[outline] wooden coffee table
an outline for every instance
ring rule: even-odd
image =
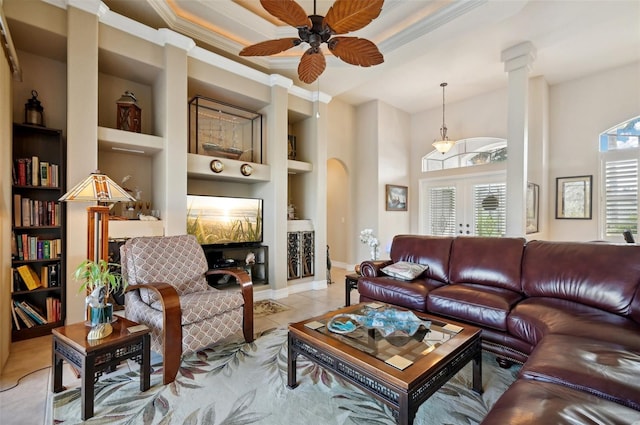
[[[94,384],[104,372],[114,370],[119,363],[127,359],[132,359],[140,364],[140,391],[146,391],[150,386],[150,330],[144,325],[141,330],[139,324],[119,316],[116,321],[112,323],[113,333],[101,339],[88,341],[87,336],[91,328],[83,322],[52,329],[53,339],[53,367],[52,392],[56,393],[65,389],[62,384],[62,368],[64,359],[79,370],[81,374],[81,416],[83,421],[92,417],[94,413]]]
[[[429,332],[422,326],[413,337],[393,336],[385,338],[376,330],[368,330],[360,327],[354,332],[341,335],[329,331],[326,325],[331,318],[338,314],[361,314],[364,308],[393,308],[382,303],[362,303],[289,325],[288,340],[288,387],[293,389],[297,386],[296,363],[299,353],[347,380],[386,404],[393,410],[397,424],[412,424],[419,406],[468,363],[473,362],[473,390],[482,393],[481,329],[434,316],[415,312],[420,318],[432,321]]]

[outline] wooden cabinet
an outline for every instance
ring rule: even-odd
[[[315,232],[313,231],[309,220],[292,220],[288,222],[287,243],[287,280],[299,279],[309,277],[314,275],[315,252]]]
[[[16,341],[48,334],[53,328],[64,325],[66,292],[65,249],[66,223],[65,204],[57,201],[65,193],[66,159],[66,148],[61,131],[38,126],[14,124],[12,151],[13,177],[12,186],[13,203],[12,226],[12,282],[11,305],[13,321],[12,326],[12,340]]]
[[[269,285],[268,256],[268,246],[263,245],[249,246],[224,246],[204,245],[203,249],[208,262],[209,269],[230,268],[239,267],[249,271],[251,275],[254,286],[261,285]],[[228,278],[217,276],[210,276],[209,284],[215,287],[223,286]],[[251,252],[255,257],[255,262],[247,268],[246,259]]]

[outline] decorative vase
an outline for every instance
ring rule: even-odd
[[[111,324],[113,317],[113,306],[110,302],[106,304],[98,307],[89,306],[89,322],[92,328],[87,337],[88,340],[94,340],[103,338],[111,334],[113,330]]]

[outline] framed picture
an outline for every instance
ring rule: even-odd
[[[404,186],[386,185],[386,211],[407,211],[408,187]]]
[[[561,177],[556,178],[556,219],[592,219],[592,175],[587,176]]]
[[[526,234],[537,233],[539,230],[539,185],[530,182],[527,184],[526,203]]]

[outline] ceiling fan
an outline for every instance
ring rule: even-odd
[[[384,0],[336,0],[324,17],[316,14],[316,1],[314,0],[314,13],[308,16],[302,7],[293,0],[259,0],[267,12],[298,30],[298,37],[269,40],[246,47],[240,52],[240,56],[268,56],[279,53],[306,42],[311,46],[302,56],[298,69],[298,75],[300,80],[308,84],[316,80],[326,68],[326,60],[320,48],[321,43],[326,43],[330,51],[336,56],[347,63],[367,67],[380,64],[384,62],[383,56],[374,43],[366,39],[355,37],[332,37],[337,34],[344,34],[361,29],[367,25],[380,14]]]

